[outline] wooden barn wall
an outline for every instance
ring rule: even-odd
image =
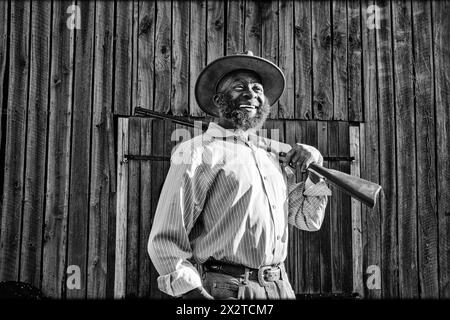
[[[136,106],[183,116],[206,117],[195,102],[193,90],[196,77],[207,63],[221,56],[247,50],[276,62],[285,72],[287,83],[286,90],[269,117],[273,121],[300,128],[326,123],[329,129],[347,122],[359,139],[359,170],[362,177],[380,183],[384,190],[380,203],[373,211],[361,205],[359,218],[341,221],[346,224],[357,221],[361,228],[351,233],[362,248],[360,257],[351,257],[361,262],[354,284],[367,298],[450,298],[450,170],[449,165],[450,35],[450,1],[248,1],[74,1],[0,1],[0,190],[1,196],[0,225],[0,280],[18,280],[31,283],[51,297],[74,298],[112,297],[118,285],[140,295],[157,294],[157,289],[149,286],[155,274],[147,272],[142,280],[136,270],[151,270],[151,264],[144,260],[129,261],[126,277],[139,280],[126,284],[116,279],[116,232],[117,182],[124,178],[117,176],[117,116],[131,116]],[[136,175],[138,170],[147,170],[155,182],[146,182],[138,188],[154,194],[160,170],[167,170],[167,164],[130,164],[129,174]],[[317,288],[317,284],[338,287],[332,275],[316,270],[317,274],[310,274],[308,292],[326,292],[327,288]],[[145,230],[129,230],[128,249],[145,256],[144,242],[148,225]],[[132,150],[166,152],[170,141],[158,139],[146,144],[128,145]],[[129,209],[129,219],[149,219],[141,211],[154,206],[157,199],[152,198]],[[314,254],[320,234],[300,235],[297,241],[308,241],[308,254]],[[318,263],[311,261],[308,270],[314,270]],[[377,267],[381,273],[381,283],[377,281]],[[298,292],[302,291],[300,282],[295,279]],[[329,219],[335,219],[333,210],[329,210]],[[73,274],[81,274],[80,284]]]

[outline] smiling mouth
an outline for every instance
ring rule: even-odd
[[[248,110],[256,110],[257,107],[252,105],[244,104],[242,104],[238,107]]]

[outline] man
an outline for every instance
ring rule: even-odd
[[[170,168],[160,196],[148,245],[149,254],[159,274],[158,283],[159,289],[172,296],[188,298],[225,299],[294,299],[295,295],[288,280],[283,263],[287,254],[288,222],[303,230],[315,231],[320,228],[330,192],[322,178],[310,174],[305,182],[295,183],[295,174],[289,167],[300,166],[304,172],[311,163],[322,164],[322,156],[317,149],[300,143],[294,144],[284,159],[280,159],[276,141],[256,136],[256,132],[263,124],[270,112],[270,106],[276,102],[284,90],[285,79],[281,70],[272,62],[249,53],[224,57],[211,62],[199,76],[196,83],[195,93],[198,104],[208,114],[218,117],[218,124],[212,122],[205,133],[180,144],[172,155]],[[194,266],[193,261],[201,266],[201,274]]]

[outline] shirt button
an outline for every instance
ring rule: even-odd
[[[272,205],[272,209],[276,209],[276,205]]]
[[[277,239],[278,240],[280,240],[280,236],[278,234]]]
[[[267,181],[267,176],[263,176],[263,180]]]

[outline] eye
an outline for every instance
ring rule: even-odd
[[[233,89],[238,90],[242,90],[244,88],[243,85],[237,85],[233,87],[235,88]]]
[[[261,86],[254,86],[253,89],[255,92],[262,92],[263,90]]]

